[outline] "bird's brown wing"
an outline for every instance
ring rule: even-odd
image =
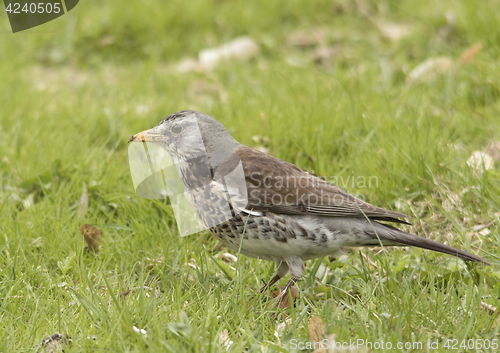
[[[256,211],[266,211],[284,214],[310,214],[333,217],[366,217],[376,220],[407,223],[397,218],[412,218],[404,214],[377,207],[356,198],[343,189],[337,186],[303,171],[294,165],[245,146],[241,146],[235,153],[234,158],[241,160],[245,174],[248,192],[248,209]]]

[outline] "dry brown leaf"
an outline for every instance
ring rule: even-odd
[[[85,185],[80,199],[80,216],[84,219],[86,219],[86,216],[89,203],[88,192],[87,188]]]
[[[100,240],[102,236],[102,230],[99,229],[89,224],[83,224],[81,227],[80,231],[84,238],[87,244],[86,250],[87,249],[89,249],[95,252],[98,252],[98,249],[100,244]]]
[[[323,321],[320,317],[314,316],[309,320],[308,327],[308,329],[311,343],[312,342],[320,342],[326,335],[326,327]]]
[[[468,48],[463,52],[458,61],[461,65],[464,65],[469,63],[474,59],[476,55],[483,47],[482,43],[478,42]]]

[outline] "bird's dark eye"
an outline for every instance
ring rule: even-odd
[[[179,134],[181,131],[182,133],[183,127],[181,125],[177,124],[176,124],[172,126],[170,130],[171,130],[172,133]]]

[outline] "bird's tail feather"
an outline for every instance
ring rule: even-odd
[[[404,245],[417,247],[443,253],[459,257],[467,261],[471,261],[478,262],[490,265],[487,261],[478,256],[474,255],[462,250],[425,238],[409,233],[400,230],[389,225],[373,222],[369,225],[370,229],[364,232],[371,236],[373,236],[376,240],[378,237],[384,246],[384,241],[388,241],[390,245]]]

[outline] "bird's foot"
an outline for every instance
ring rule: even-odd
[[[297,297],[297,290],[295,286],[296,280],[291,279],[283,289],[278,296],[275,303],[273,304],[274,308],[279,308],[284,309],[292,305],[294,301]]]
[[[274,284],[282,277],[276,274],[266,283],[259,289],[258,293],[253,295],[248,301],[247,303],[247,307],[250,305],[258,294],[262,294],[264,291],[268,289]]]

